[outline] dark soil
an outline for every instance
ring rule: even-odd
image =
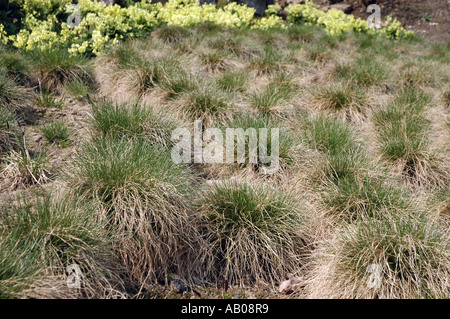
[[[419,34],[434,41],[450,41],[450,0],[378,0],[377,2],[381,9],[381,16],[383,21],[388,16],[394,17],[401,21],[404,27],[409,30],[413,30]],[[352,4],[354,8],[353,15],[364,19],[368,17],[369,13],[366,13],[366,8],[361,0],[348,0],[343,2]]]

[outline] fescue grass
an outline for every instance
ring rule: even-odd
[[[430,147],[431,143],[430,136],[430,120],[426,119],[425,112],[430,99],[425,94],[409,89],[399,93],[393,101],[385,107],[378,110],[374,115],[373,121],[378,131],[377,137],[379,148],[384,158],[398,166],[407,180],[414,184],[432,184],[445,182],[447,173],[441,174],[437,157],[431,152]]]
[[[279,113],[282,109],[282,104],[288,101],[292,93],[288,86],[282,86],[268,85],[265,89],[260,92],[254,92],[251,96],[251,102],[252,106],[258,110],[261,114],[268,115]]]
[[[0,49],[0,68],[1,72],[7,75],[8,77],[13,78],[20,84],[27,84],[30,80],[30,64],[28,60],[25,55],[18,51],[14,50],[1,46]]]
[[[360,170],[365,167],[365,158],[356,139],[356,135],[353,129],[346,123],[332,117],[319,114],[320,115],[305,118],[302,122],[302,135],[303,143],[322,154],[320,166],[315,163],[316,170],[319,170],[319,177],[323,177],[328,181],[335,183],[342,178],[351,177],[358,175]]]
[[[392,41],[381,35],[348,33],[330,37],[321,27],[302,25],[273,30],[227,29],[210,22],[190,27],[161,25],[146,38],[125,40],[95,58],[75,57],[58,50],[26,53],[0,46],[0,219],[0,297],[34,298],[103,297],[154,297],[155,291],[164,290],[159,296],[174,297],[167,285],[177,277],[201,292],[202,297],[229,295],[216,289],[223,285],[247,287],[258,296],[271,296],[283,279],[299,276],[306,279],[290,297],[347,298],[449,298],[449,262],[448,229],[450,218],[447,186],[450,180],[447,143],[450,125],[448,82],[448,44],[417,39]],[[204,164],[185,165],[173,163],[171,134],[175,128],[191,128],[194,120],[202,120],[204,129],[218,128],[223,135],[223,155],[233,154],[233,163],[211,163],[203,153]],[[82,282],[82,290],[67,289],[65,268],[69,262],[79,264],[87,277]],[[31,191],[58,189],[51,199],[31,199],[25,205],[12,203],[16,194],[28,198]],[[379,289],[368,288],[370,264],[380,264],[383,278]],[[64,150],[40,141],[39,133],[54,143],[69,139],[74,143]],[[238,136],[226,137],[227,128],[243,130],[244,153],[237,145]],[[62,160],[62,177],[49,173],[48,169]],[[58,121],[63,112],[66,125],[76,128],[78,134],[67,136],[67,127]],[[30,130],[24,133],[22,123],[34,123]],[[270,157],[279,146],[279,162]],[[44,146],[57,153],[46,158]],[[256,145],[248,135],[255,129]],[[65,105],[66,97],[79,102]],[[268,143],[260,131],[267,128]],[[228,138],[233,139],[234,145],[227,149]],[[91,65],[95,67],[95,82],[91,75]],[[201,145],[208,147],[207,136]]]
[[[306,47],[306,58],[312,62],[318,63],[322,63],[328,61],[331,57],[327,46],[320,42],[319,43],[315,43],[311,44]]]
[[[49,172],[47,168],[48,164],[47,160],[46,151],[41,148],[32,152],[30,151],[25,137],[25,132],[18,122],[18,126],[14,127],[15,148],[10,150],[8,154],[3,157],[4,164],[1,168],[0,189],[8,189],[12,190],[32,185],[45,183],[49,178]]]
[[[375,86],[375,85],[379,86],[383,85],[388,76],[388,73],[384,64],[376,59],[371,57],[360,57],[355,61],[348,63],[341,63],[336,65],[335,70],[337,77],[349,81],[351,81],[358,85],[365,87]]]
[[[31,202],[22,199],[11,209],[2,214],[0,221],[1,250],[0,255],[0,297],[35,297],[52,295],[57,298],[92,297],[98,297],[107,296],[108,292],[112,292],[114,285],[119,289],[120,283],[119,276],[112,274],[113,261],[109,253],[111,247],[104,224],[95,218],[95,207],[78,207],[78,202],[65,199],[56,199],[47,194],[42,197],[37,197]],[[65,268],[72,264],[77,264],[82,272],[81,289],[67,289]],[[107,282],[113,278],[116,282]]]
[[[182,41],[186,38],[190,37],[191,33],[192,32],[188,29],[180,26],[172,25],[165,25],[160,28],[156,30],[152,33],[153,37],[163,42],[164,43],[169,44],[178,43]]]
[[[262,51],[257,52],[256,56],[250,60],[250,65],[253,70],[255,70],[258,75],[274,73],[272,72],[282,69],[282,64],[283,60],[281,55],[271,46],[264,46]]]
[[[198,85],[198,80],[188,72],[182,69],[178,68],[167,72],[159,85],[159,87],[168,93],[170,98],[178,97],[182,93],[189,92],[197,89]]]
[[[49,143],[53,143],[57,142],[60,146],[65,146],[69,144],[70,142],[69,138],[71,131],[67,125],[63,122],[55,122],[45,125],[42,129],[42,133],[44,137]]]
[[[362,89],[349,83],[338,83],[319,89],[314,94],[314,99],[319,109],[329,110],[346,119],[360,119],[363,115],[363,108],[365,101],[365,95]]]
[[[208,46],[213,49],[230,54],[236,57],[243,58],[248,58],[252,56],[256,52],[256,48],[250,46],[245,42],[246,38],[229,33],[224,33],[226,34],[211,38],[208,42]]]
[[[223,72],[220,78],[218,78],[217,83],[220,89],[229,92],[244,92],[246,89],[246,85],[248,81],[249,75],[244,71],[238,70],[240,71],[227,71]]]
[[[113,238],[118,244],[117,254],[127,270],[128,275],[142,284],[165,279],[169,273],[176,273],[188,277],[194,274],[200,274],[202,270],[203,248],[198,231],[194,226],[195,217],[189,208],[187,198],[192,189],[190,172],[183,166],[174,164],[171,159],[170,153],[141,139],[97,138],[82,147],[75,156],[71,173],[71,186],[85,198],[91,198],[100,204],[99,212],[114,229]]]
[[[92,89],[89,85],[84,82],[75,80],[76,81],[70,82],[66,85],[66,90],[69,95],[73,97],[77,100],[79,101],[83,101],[87,100],[89,95],[93,93]]]
[[[281,122],[262,115],[253,116],[239,113],[235,115],[233,119],[226,121],[222,127],[223,136],[226,144],[233,142],[234,148],[234,163],[239,167],[250,167],[255,171],[260,172],[264,172],[266,166],[274,165],[273,158],[271,163],[263,163],[261,156],[262,149],[266,154],[264,155],[272,156],[272,150],[278,148],[278,156],[280,168],[285,168],[294,161],[295,152],[294,151],[294,140],[289,129],[283,126]],[[256,145],[252,145],[250,141],[250,136],[244,136],[245,145],[243,158],[238,158],[238,145],[239,141],[238,137],[234,136],[232,141],[227,141],[226,128],[235,129],[241,129],[243,134],[250,134],[252,129],[256,134]],[[250,163],[250,154],[258,154],[255,164]],[[261,134],[261,129],[267,129],[267,140],[265,140]],[[272,130],[278,130],[278,139],[277,139]],[[234,164],[229,167],[234,169]]]
[[[315,254],[316,260],[316,266],[311,276],[307,289],[310,297],[345,298],[448,298],[449,272],[450,259],[449,248],[449,235],[447,230],[421,216],[409,215],[405,216],[386,213],[383,219],[363,220],[354,225],[345,226],[337,232],[336,236]],[[380,271],[379,276],[374,268],[370,268],[374,263]]]
[[[8,150],[12,149],[15,144],[14,137],[15,137],[14,132],[16,128],[17,124],[17,116],[15,111],[10,109],[6,107],[0,107],[0,154]]]
[[[228,64],[227,60],[227,56],[220,51],[208,51],[210,52],[205,52],[200,54],[200,60],[205,67],[207,71],[211,72],[215,72],[222,71],[226,69]]]
[[[115,103],[109,100],[102,100],[97,102],[93,102],[91,106],[91,120],[93,129],[104,136],[117,137],[128,137],[132,138],[137,137],[146,138],[148,142],[160,144],[168,147],[171,143],[171,132],[178,126],[175,122],[170,120],[161,113],[156,113],[151,107],[138,104],[132,104],[128,105]]]
[[[57,100],[53,93],[43,90],[36,97],[36,99],[35,104],[40,107],[45,108],[53,108],[62,109],[64,106],[64,101],[62,100]]]
[[[0,75],[0,107],[3,108],[9,107],[7,108],[19,109],[24,107],[29,101],[31,97],[30,90],[20,85],[15,81],[6,75],[2,73]]]
[[[301,252],[304,245],[301,234],[305,219],[305,215],[299,202],[292,194],[287,193],[283,194],[275,190],[257,185],[233,182],[226,182],[217,184],[205,190],[201,195],[197,203],[199,211],[206,217],[211,230],[207,237],[216,257],[214,268],[219,278],[224,278],[232,284],[246,285],[256,283],[278,283],[287,273],[296,271],[301,263]]]
[[[412,87],[416,87],[433,86],[436,81],[437,75],[433,65],[429,63],[407,63],[401,66],[397,77],[399,82],[403,85]]]
[[[169,69],[175,66],[175,60],[166,58],[160,58],[153,60],[140,60],[139,62],[132,66],[131,72],[132,72],[134,80],[130,85],[129,89],[137,93],[140,98],[143,95],[149,90],[162,82],[167,71]]]
[[[88,61],[85,57],[78,55],[70,55],[66,50],[60,49],[52,49],[50,50],[31,52],[30,57],[33,71],[39,82],[39,87],[44,90],[51,90],[57,93],[63,93],[66,85],[71,82],[76,81],[88,82],[92,81],[91,71]]]
[[[301,25],[294,25],[294,26],[288,29],[287,31],[287,35],[289,39],[289,40],[299,42],[303,44],[307,44],[311,43],[314,39],[316,34],[320,33],[317,28],[311,27],[313,26]]]
[[[323,203],[331,209],[331,213],[342,221],[350,222],[367,218],[374,219],[381,218],[386,214],[400,214],[406,211],[414,213],[415,211],[413,204],[410,199],[412,194],[395,185],[395,182],[387,179],[382,176],[372,176],[360,173],[353,176],[349,175],[343,177],[333,182],[326,183],[321,195]]]
[[[204,125],[209,125],[214,120],[225,118],[227,112],[229,108],[229,105],[225,93],[218,90],[211,86],[200,86],[199,88],[186,94],[186,101],[182,105],[181,111],[186,114],[189,119],[194,120],[200,120],[206,123]]]

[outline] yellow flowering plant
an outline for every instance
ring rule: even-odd
[[[376,33],[376,32],[384,34],[391,39],[407,38],[414,33],[410,31],[407,31],[402,27],[400,22],[387,16],[386,26],[379,30],[369,28],[365,20],[348,15],[341,11],[336,9],[331,9],[326,12],[316,8],[315,7],[313,1],[308,1],[304,4],[291,5],[287,8],[288,14],[287,20],[291,23],[298,24],[320,25],[325,28],[326,32],[332,35],[340,35],[346,32],[372,33]]]
[[[4,30],[4,26],[0,24],[0,42],[5,43],[11,42],[18,49],[31,50],[37,49],[44,50],[55,47],[65,47],[73,54],[100,54],[106,47],[126,38],[142,36],[162,24],[177,25],[187,27],[206,22],[210,22],[228,28],[248,28],[257,29],[286,28],[293,24],[316,24],[322,26],[330,35],[339,35],[345,32],[379,32],[391,39],[396,39],[408,36],[412,33],[404,30],[399,22],[394,19],[388,18],[385,28],[380,30],[370,29],[364,20],[355,18],[333,9],[326,12],[317,9],[311,1],[301,4],[289,6],[286,24],[278,14],[280,5],[269,5],[263,18],[254,18],[255,9],[232,2],[220,9],[210,3],[199,6],[197,0],[170,0],[164,4],[158,3],[154,4],[149,0],[142,0],[124,7],[117,5],[107,5],[103,2],[92,0],[79,0],[75,10],[71,0],[13,0],[21,6],[23,12],[22,29],[16,34],[8,36]],[[78,13],[77,22],[68,24],[68,17],[72,17]]]

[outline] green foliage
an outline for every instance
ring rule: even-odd
[[[82,269],[84,276],[82,281],[83,289],[87,289],[87,282],[92,279],[97,280],[106,269],[99,270],[98,260],[105,255],[109,246],[104,225],[95,218],[93,207],[78,208],[78,203],[67,200],[57,200],[46,194],[43,198],[38,197],[31,203],[26,200],[22,200],[11,209],[4,212],[0,219],[0,298],[17,298],[18,294],[27,289],[39,289],[39,284],[44,283],[47,275],[60,276],[62,281],[66,276],[64,272],[65,267],[71,264],[77,264]]]
[[[305,118],[302,125],[303,141],[310,147],[320,152],[324,155],[324,163],[321,168],[321,174],[328,181],[335,183],[344,178],[357,176],[365,163],[364,156],[356,139],[355,133],[351,127],[346,123],[329,116],[319,115],[309,118]]]
[[[299,261],[297,256],[303,245],[300,233],[304,222],[304,215],[298,201],[289,193],[283,194],[275,190],[257,185],[233,183],[219,183],[204,191],[197,204],[206,217],[211,228],[211,233],[208,237],[217,258],[215,267],[220,277],[225,278],[232,283],[253,283],[257,281],[276,282],[288,272],[296,268]]]
[[[187,199],[192,191],[190,171],[184,166],[173,163],[170,153],[158,145],[154,145],[141,138],[126,138],[102,137],[84,145],[76,152],[71,173],[71,184],[74,191],[82,194],[84,198],[92,199],[100,205],[99,212],[112,228],[111,237],[117,244],[116,254],[127,269],[127,275],[141,283],[163,279],[170,273],[187,275],[199,272],[203,254],[198,231],[191,226],[195,221],[189,210]]]
[[[282,103],[288,100],[292,93],[289,87],[283,86],[268,85],[262,92],[256,92],[252,94],[251,99],[252,106],[256,108],[260,112],[265,115],[268,115],[272,113],[274,108],[278,107]]]
[[[333,269],[329,269],[328,278],[333,278],[328,284],[330,288],[327,297],[342,298],[406,298],[410,297],[421,298],[448,298],[449,246],[449,240],[448,231],[430,221],[424,216],[407,216],[386,214],[384,218],[361,221],[355,225],[345,227],[338,232],[338,236],[332,244],[327,245],[326,255],[336,263]],[[377,264],[381,269],[380,287],[376,289],[366,289],[368,277],[368,267],[372,264]],[[349,291],[335,290],[343,281],[351,282]]]
[[[356,84],[362,86],[366,86],[381,85],[386,78],[388,77],[388,73],[386,67],[383,63],[378,61],[374,58],[368,57],[360,57],[355,62],[346,64],[337,64],[335,68],[335,72],[337,76],[343,79],[354,82]]]
[[[225,94],[210,86],[202,86],[195,90],[187,93],[187,99],[186,103],[182,107],[182,111],[186,113],[190,119],[195,120],[203,120],[209,123],[212,118],[220,118],[224,116],[229,106]]]
[[[91,105],[91,119],[94,130],[106,136],[115,137],[140,137],[145,138],[152,143],[158,143],[162,145],[167,146],[171,144],[171,139],[170,134],[177,126],[174,122],[167,119],[161,114],[155,114],[153,110],[149,107],[142,106],[138,104],[126,105],[116,104],[108,100],[104,100]]]
[[[29,54],[32,64],[32,68],[39,80],[40,88],[42,90],[50,91],[51,90],[61,94],[64,90],[66,85],[72,82],[76,81],[88,83],[92,80],[90,67],[87,58],[80,55],[77,56],[71,55],[63,49],[57,48],[40,51],[41,50],[35,50]]]
[[[221,8],[211,4],[206,4],[199,6],[196,0],[170,0],[163,5],[159,3],[152,3],[148,0],[143,0],[139,2],[129,3],[122,7],[118,4],[106,6],[105,3],[91,0],[79,0],[78,5],[79,11],[70,6],[70,0],[19,0],[24,18],[21,22],[23,27],[17,34],[7,35],[4,26],[0,23],[0,41],[6,43],[10,42],[16,47],[27,50],[32,50],[36,49],[45,50],[56,47],[68,47],[69,52],[73,54],[81,54],[90,53],[99,54],[107,47],[127,38],[133,38],[142,36],[161,25],[168,25],[160,32],[160,38],[167,42],[179,41],[184,34],[179,27],[186,27],[205,24],[213,24],[228,28],[248,29],[255,28],[264,30],[276,28],[281,29],[291,26],[282,22],[282,18],[276,14],[280,8],[276,5],[268,7],[265,17],[254,19],[254,9],[231,2]],[[380,30],[369,29],[365,21],[361,19],[357,19],[338,10],[333,9],[325,12],[315,8],[312,2],[288,7],[288,22],[295,24],[302,23],[322,25],[330,35],[340,35],[344,32],[350,31],[372,33],[378,32],[392,39],[409,37],[412,33],[404,29],[398,21],[387,18],[386,27]],[[68,18],[72,18],[79,13],[80,23],[73,27],[67,25]]]
[[[379,30],[369,28],[366,21],[359,18],[355,18],[351,15],[347,15],[342,11],[336,9],[332,9],[325,12],[315,7],[313,1],[308,1],[304,4],[290,5],[287,10],[288,12],[288,21],[295,24],[306,24],[313,25],[317,24],[324,27],[327,32],[331,35],[340,35],[346,32],[355,31],[353,32],[372,33],[378,32],[384,34],[388,38],[393,39],[406,38],[412,35],[413,33],[405,30],[397,20],[390,17],[386,18],[386,26]]]
[[[64,106],[64,102],[63,100],[57,101],[53,93],[50,93],[44,90],[38,95],[35,103],[40,107],[45,108],[55,108],[62,109]]]
[[[229,92],[241,92],[245,91],[245,86],[248,80],[248,73],[247,73],[243,71],[225,71],[227,72],[223,72],[221,77],[217,80],[218,86],[223,90]]]
[[[50,143],[58,142],[58,144],[63,146],[68,144],[69,142],[69,138],[71,130],[70,130],[64,122],[56,122],[49,124],[45,125],[42,129],[42,133],[45,139]]]
[[[30,99],[31,95],[28,89],[20,85],[15,81],[3,73],[0,73],[0,108],[7,108],[18,109],[28,103]]]
[[[222,127],[223,134],[226,143],[230,143],[227,139],[226,130],[227,128],[236,129],[242,129],[243,134],[251,134],[251,130],[255,129],[256,137],[256,144],[254,149],[251,145],[249,136],[244,137],[245,145],[249,145],[245,149],[244,159],[239,159],[238,156],[237,137],[233,137],[234,149],[234,157],[238,162],[242,161],[243,163],[237,165],[247,167],[252,165],[249,158],[250,154],[257,154],[262,155],[259,143],[263,142],[265,146],[264,150],[269,157],[274,146],[278,146],[279,165],[283,168],[294,162],[293,148],[295,143],[290,131],[286,127],[282,127],[282,123],[267,116],[261,115],[253,116],[246,114],[237,114],[230,120],[226,121]],[[263,163],[260,157],[258,157],[255,169],[262,170],[262,166],[270,164],[267,163]],[[267,129],[267,140],[262,140],[260,129]],[[272,138],[272,130],[278,130],[279,133],[278,140]]]

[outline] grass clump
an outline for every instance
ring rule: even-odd
[[[15,111],[5,107],[0,107],[0,154],[8,150],[12,149],[15,144],[14,138],[15,136],[14,132],[16,128],[17,124],[17,116]]]
[[[289,40],[299,42],[304,44],[308,44],[312,42],[315,38],[315,34],[319,33],[318,29],[312,26],[304,25],[294,25],[287,30],[287,35],[289,39]]]
[[[401,188],[396,186],[394,182],[380,176],[371,176],[367,174],[360,174],[353,176],[345,176],[333,182],[326,183],[321,195],[324,204],[331,208],[333,214],[341,220],[348,222],[370,218],[378,219],[387,214],[391,214],[402,213],[406,211],[414,212],[414,207],[410,200],[411,194]]]
[[[227,92],[243,92],[247,89],[245,87],[247,83],[249,77],[247,72],[241,71],[225,71],[217,81],[218,87]]]
[[[222,129],[226,145],[233,146],[233,163],[237,163],[238,167],[249,167],[258,172],[266,172],[266,167],[286,168],[294,159],[294,141],[288,128],[282,127],[282,123],[262,115],[253,116],[246,114],[236,114],[233,119],[226,121]],[[231,129],[237,129],[241,130],[243,141],[236,134],[228,136],[226,132],[228,128]],[[271,158],[269,163],[262,158],[266,156],[272,157],[274,149],[278,151],[278,158]],[[263,138],[260,130],[266,130],[267,134],[267,139]],[[244,148],[240,149],[238,145],[244,142]],[[257,156],[255,160],[251,161],[252,156]],[[278,138],[274,131],[274,130],[278,130]],[[254,138],[250,137],[254,132]]]
[[[315,103],[318,105],[319,109],[331,110],[333,112],[342,116],[347,119],[357,119],[362,116],[363,106],[365,98],[365,95],[359,87],[351,85],[351,83],[344,84],[341,83],[320,89],[314,94]]]
[[[169,44],[179,43],[180,42],[189,37],[190,37],[191,33],[188,29],[180,26],[174,25],[165,25],[160,28],[159,28],[152,33],[153,36],[164,43]]]
[[[349,81],[351,81],[357,85],[364,87],[368,87],[376,85],[378,86],[382,85],[387,78],[388,74],[383,63],[378,61],[374,58],[368,57],[360,57],[355,61],[351,63],[343,64],[337,64],[335,68],[335,72],[339,79],[340,78]]]
[[[91,73],[88,61],[85,57],[78,55],[70,55],[65,49],[51,49],[53,50],[38,51],[30,53],[30,57],[35,75],[39,82],[40,88],[47,91],[51,91],[59,94],[63,93],[67,84],[74,81],[88,82],[92,81]]]
[[[225,118],[227,112],[229,108],[229,106],[224,93],[210,86],[202,86],[195,90],[186,94],[186,100],[183,104],[181,110],[183,112],[192,120],[202,120],[207,125],[211,124],[212,121],[216,119]]]
[[[21,108],[27,104],[31,96],[29,90],[22,86],[21,86],[15,81],[6,75],[2,73],[0,75],[0,108],[11,108],[16,110]]]
[[[174,70],[169,70],[164,77],[159,86],[161,88],[168,93],[170,98],[176,97],[183,93],[192,91],[198,88],[198,83],[194,76],[182,69],[178,69]]]
[[[310,45],[306,48],[306,52],[305,53],[307,58],[311,61],[317,63],[322,63],[328,61],[330,58],[330,54],[328,50],[328,46],[323,44],[324,43],[317,43]]]
[[[209,52],[205,52],[200,54],[200,60],[202,63],[206,68],[208,72],[215,72],[222,71],[226,69],[229,63],[227,60],[226,55],[224,54],[220,51],[211,51]]]
[[[446,175],[441,171],[438,158],[431,152],[430,147],[431,143],[429,134],[431,124],[429,120],[425,117],[424,112],[427,108],[428,97],[420,93],[414,93],[410,89],[398,94],[392,102],[385,107],[378,110],[374,115],[373,121],[377,130],[377,134],[378,146],[385,159],[395,164],[400,170],[408,181],[414,184],[422,185],[432,183],[432,184],[445,182]]]
[[[215,50],[230,54],[240,58],[248,58],[252,56],[255,52],[255,48],[253,48],[245,43],[246,38],[227,33],[225,35],[219,36],[213,38],[208,41],[208,46]]]
[[[90,86],[86,83],[81,81],[75,81],[71,82],[66,85],[66,89],[67,93],[79,101],[83,101],[88,99],[89,94],[91,94],[92,90]]]
[[[189,207],[187,199],[192,191],[192,183],[190,173],[184,166],[173,164],[170,153],[142,139],[96,138],[92,143],[86,144],[78,151],[74,159],[71,174],[72,189],[76,190],[85,198],[89,198],[100,204],[99,213],[114,230],[111,235],[118,246],[116,253],[127,269],[127,274],[133,279],[142,284],[153,282],[157,280],[164,281],[171,272],[186,277],[200,273],[204,247],[200,241],[200,236],[195,226],[195,217]]]
[[[49,173],[47,167],[47,159],[46,152],[41,149],[33,152],[29,150],[26,140],[24,130],[18,122],[18,125],[14,127],[14,133],[15,146],[7,155],[2,158],[4,164],[1,168],[0,189],[12,189],[21,188],[26,186],[45,183],[49,178]]]
[[[360,169],[364,168],[364,157],[361,151],[354,132],[348,124],[332,117],[320,114],[321,115],[305,118],[302,122],[302,137],[303,141],[306,145],[322,154],[322,165],[319,165],[320,175],[331,181],[335,182],[342,178],[356,175]]]
[[[171,132],[177,127],[176,123],[166,118],[160,113],[155,113],[151,107],[145,106],[138,104],[132,104],[128,105],[115,103],[109,100],[102,100],[91,104],[91,118],[92,126],[95,131],[100,133],[104,136],[121,137],[138,137],[145,138],[152,144],[156,143],[168,147],[171,143]]]
[[[292,93],[289,87],[283,86],[269,85],[261,92],[256,92],[252,94],[251,99],[252,106],[258,110],[262,114],[266,115],[270,115],[279,112],[282,107],[282,104],[288,101]]]
[[[49,124],[45,125],[42,129],[42,133],[45,139],[50,143],[58,142],[59,145],[63,146],[68,145],[69,142],[70,144],[69,138],[71,131],[64,122],[56,122]]]
[[[18,83],[23,85],[30,81],[30,70],[31,66],[26,56],[19,51],[10,49],[2,46],[0,49],[0,70],[9,77],[15,79]]]
[[[46,91],[41,91],[39,95],[38,94],[35,102],[37,106],[44,108],[53,108],[62,109],[64,106],[64,102],[65,101],[61,100],[58,101],[55,97],[53,93]]]
[[[78,207],[79,202],[53,198],[49,194],[29,202],[23,199],[0,217],[0,247],[0,296],[6,298],[52,296],[58,298],[91,297],[105,297],[119,287],[121,282],[118,276],[111,273],[113,263],[108,251],[111,247],[104,225],[95,218],[95,210],[91,207]],[[65,268],[73,263],[79,266],[83,276],[81,280],[81,289],[67,289],[66,280]]]
[[[255,57],[250,60],[250,64],[253,70],[255,70],[258,75],[269,74],[282,69],[282,64],[283,60],[281,55],[277,53],[275,49],[270,46],[264,46],[263,50],[257,53]]]
[[[448,230],[444,229],[422,216],[385,214],[384,218],[378,219],[362,220],[356,224],[347,226],[337,232],[336,237],[315,254],[317,265],[307,288],[310,297],[343,298],[448,298],[449,268],[450,262],[449,237]]]
[[[275,190],[260,186],[243,183],[218,183],[202,193],[197,203],[199,211],[203,213],[207,219],[211,229],[208,239],[214,250],[216,261],[214,267],[219,278],[223,278],[234,284],[271,283],[279,282],[287,273],[296,271],[301,264],[301,252],[304,245],[301,234],[304,223],[304,214],[297,200],[289,193],[283,194]]]

